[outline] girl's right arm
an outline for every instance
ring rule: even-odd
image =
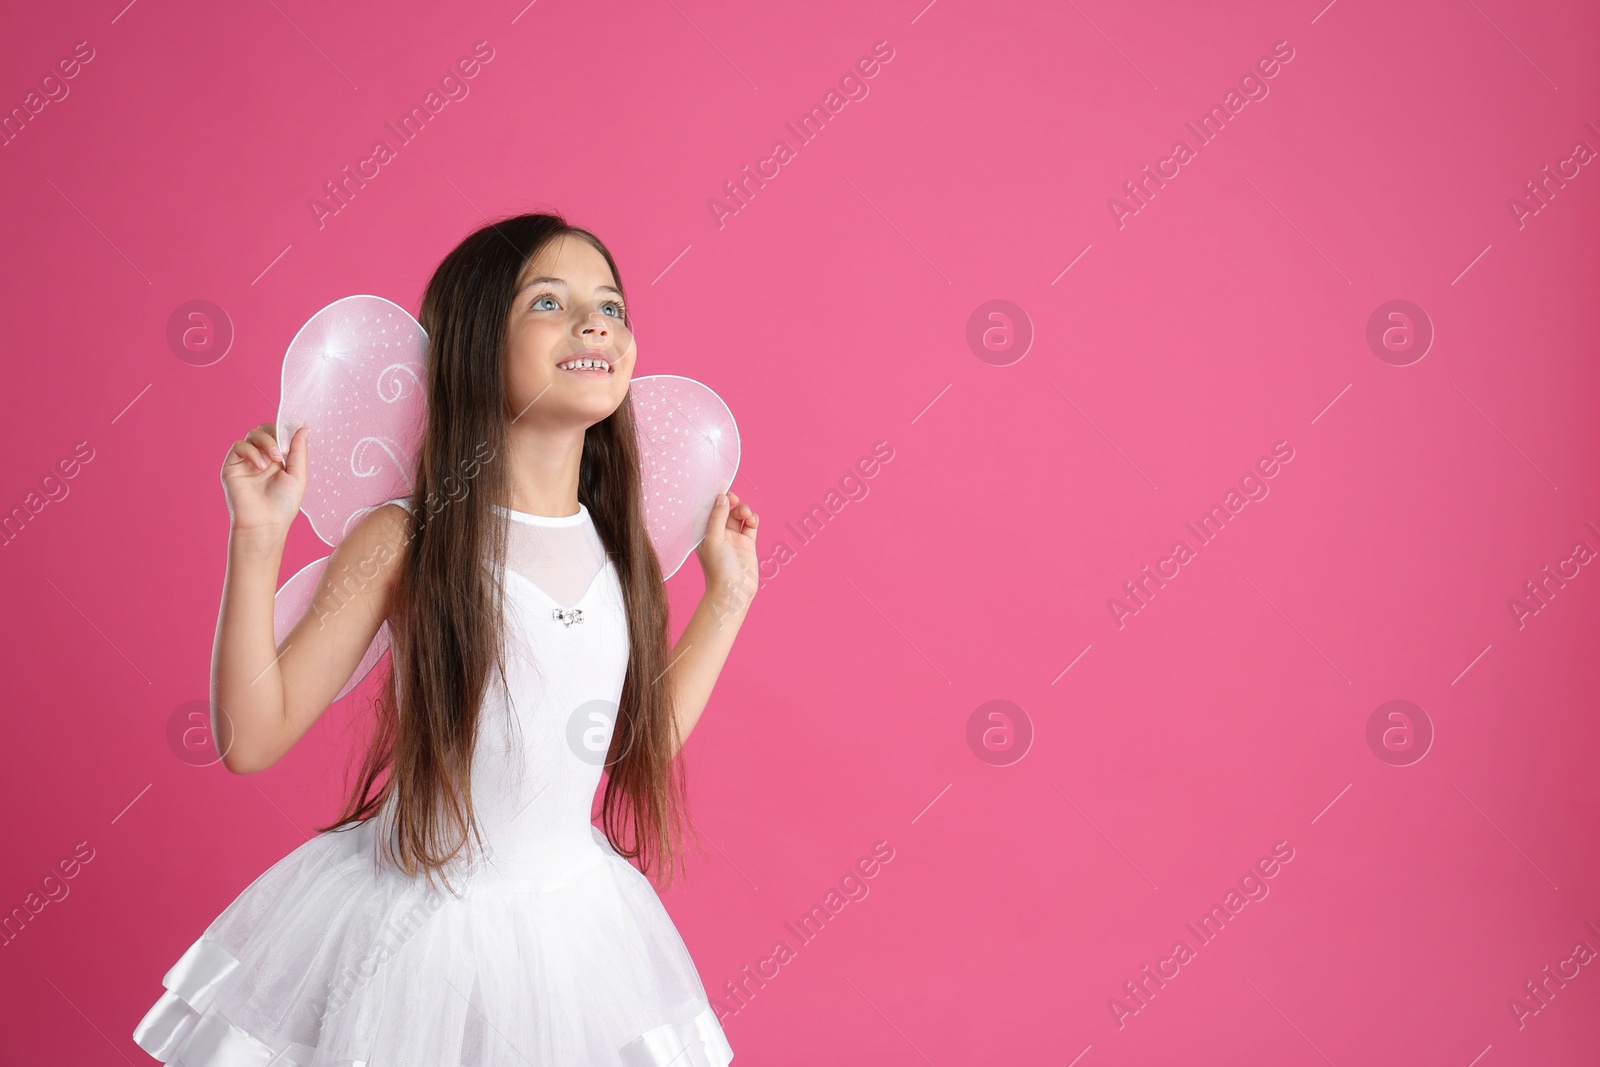
[[[280,645],[274,641],[274,601],[283,549],[306,486],[308,431],[302,427],[292,438],[286,464],[271,424],[262,424],[232,446],[220,473],[231,517],[227,565],[212,661],[210,697],[214,737],[224,765],[235,774],[253,773],[271,766],[310,728],[351,676],[387,616],[389,597],[408,527],[408,515],[398,506],[383,506],[366,515],[337,546],[321,576],[309,609]]]

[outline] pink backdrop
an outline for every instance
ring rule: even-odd
[[[606,4],[208,3],[15,7],[0,38],[5,139],[0,155],[7,265],[3,591],[7,611],[3,909],[27,913],[0,950],[5,1063],[147,1063],[129,1038],[168,966],[241,888],[335,814],[359,700],[337,704],[281,764],[254,778],[188,765],[168,728],[205,691],[228,522],[217,477],[227,443],[275,413],[280,359],[299,324],[334,298],[375,292],[414,310],[432,267],[484,215],[555,207],[611,244],[641,326],[640,373],[681,373],[713,385],[737,414],[746,450],[736,489],[762,513],[766,585],[688,751],[694,818],[707,843],[685,884],[664,894],[742,1064],[1591,1064],[1600,1044],[1600,793],[1595,778],[1600,470],[1595,453],[1600,14],[1576,2],[1016,3]],[[211,301],[212,337],[168,338],[192,301]],[[438,110],[409,142],[389,127],[433,90]],[[679,627],[701,589],[693,563],[670,583]],[[325,550],[301,523],[283,577]],[[810,942],[789,925],[830,902],[838,910]],[[814,106],[828,119],[807,141],[794,130]],[[873,878],[846,877],[878,849]]]

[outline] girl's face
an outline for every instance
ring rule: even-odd
[[[505,369],[507,395],[512,419],[549,425],[564,423],[586,427],[609,417],[625,399],[636,355],[634,337],[623,321],[626,313],[615,280],[601,252],[580,237],[562,236],[549,243],[525,268],[517,284],[508,323]]]

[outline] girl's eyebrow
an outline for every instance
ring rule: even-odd
[[[529,280],[516,292],[520,293],[527,288],[540,284],[551,283],[566,286],[566,281],[560,278],[552,277],[537,277]],[[621,291],[612,286],[603,285],[596,287],[596,292],[607,291],[614,293],[620,297]]]

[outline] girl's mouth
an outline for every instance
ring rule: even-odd
[[[558,369],[572,373],[588,376],[601,377],[610,375],[613,371],[611,364],[605,359],[598,357],[581,357],[557,364]]]

